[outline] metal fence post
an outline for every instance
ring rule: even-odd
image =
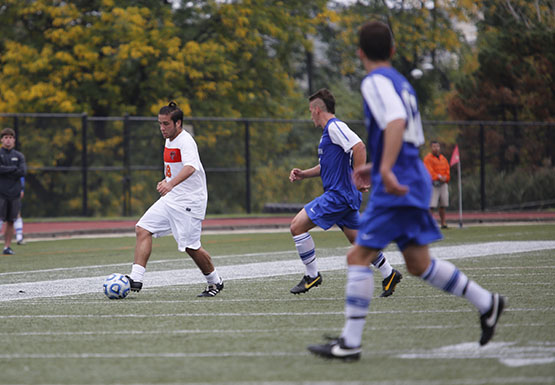
[[[246,173],[246,209],[247,213],[251,214],[251,183],[250,176],[251,172],[250,157],[250,135],[249,120],[245,120],[245,151]]]
[[[129,119],[129,115],[127,112],[124,117],[123,126],[123,152],[124,150],[123,159],[124,168],[123,171],[123,216],[130,216],[131,208],[131,190],[130,186],[131,182],[130,157],[130,136]]]
[[[486,205],[485,179],[485,148],[484,150],[485,142],[484,125],[480,123],[480,193],[481,211],[485,211]]]
[[[88,156],[87,151],[87,114],[83,112],[82,117],[82,156],[81,160],[82,184],[82,216],[88,216],[88,198],[87,194],[88,186],[87,176],[88,170],[88,164],[87,160]]]
[[[14,116],[13,124],[13,128],[16,134],[16,140],[15,149],[19,151],[20,151],[21,147],[20,141],[19,130],[19,118],[18,116]]]

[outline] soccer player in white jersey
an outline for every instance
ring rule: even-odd
[[[197,146],[191,135],[182,128],[183,113],[173,101],[167,106],[162,107],[159,112],[158,121],[161,133],[166,140],[164,152],[164,170],[165,178],[157,184],[157,190],[161,197],[145,212],[136,225],[136,243],[133,268],[129,276],[132,291],[141,291],[146,266],[152,250],[152,238],[172,234],[177,243],[179,252],[187,252],[207,279],[207,287],[198,297],[212,297],[218,294],[224,287],[223,281],[218,274],[207,251],[200,244],[202,221],[205,216],[207,201],[207,190],[205,173],[199,155]]]
[[[341,336],[325,344],[308,346],[309,351],[322,357],[349,360],[360,359],[362,334],[372,296],[373,286],[372,271],[368,266],[380,250],[394,240],[403,254],[408,272],[422,279],[432,286],[468,300],[479,310],[482,331],[479,343],[484,346],[491,340],[498,320],[505,306],[506,299],[498,294],[489,292],[470,279],[450,262],[430,257],[428,244],[443,238],[428,209],[431,193],[430,176],[419,156],[418,147],[425,143],[414,89],[402,75],[391,67],[390,59],[394,52],[393,38],[388,25],[378,21],[372,21],[362,26],[359,32],[359,56],[368,74],[363,80],[361,85],[368,136],[368,145],[372,155],[372,164],[367,164],[355,170],[353,176],[357,184],[372,183],[370,203],[361,217],[361,224],[354,247],[347,254],[348,265],[345,307],[345,322]]]
[[[293,182],[307,178],[321,176],[324,193],[307,204],[293,219],[290,228],[296,248],[307,272],[298,284],[289,291],[294,294],[304,293],[322,283],[322,276],[318,270],[315,252],[315,245],[309,231],[317,225],[326,231],[337,223],[351,244],[354,243],[359,225],[359,210],[362,200],[361,191],[368,191],[368,185],[352,183],[352,168],[366,164],[366,147],[359,137],[346,124],[335,117],[335,98],[329,90],[321,89],[309,97],[309,108],[314,125],[323,129],[318,149],[319,163],[310,169],[303,170],[296,168],[291,170],[289,180]],[[382,297],[390,296],[402,277],[400,272],[392,268],[381,251],[372,263],[381,272],[383,279],[383,288]]]

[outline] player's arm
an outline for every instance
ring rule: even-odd
[[[18,178],[22,177],[26,175],[27,169],[25,158],[23,155],[24,154],[18,154],[18,156],[19,160],[18,165],[14,174],[14,176]]]
[[[196,171],[194,167],[190,165],[185,165],[179,172],[176,176],[169,181],[163,180],[158,183],[157,187],[157,191],[163,196],[170,192],[174,187],[188,178]]]
[[[320,176],[320,172],[321,168],[319,164],[309,169],[303,170],[302,170],[298,168],[293,168],[290,173],[289,179],[292,183],[298,180]]]
[[[5,164],[3,163],[4,159],[3,157],[0,157],[0,174],[12,174],[17,171],[17,166],[16,166],[12,164]]]
[[[362,185],[368,186],[368,189],[371,185],[371,175],[372,163],[366,163],[366,164],[354,169],[352,176],[353,182],[355,186]]]
[[[352,160],[353,158],[353,169],[355,170],[360,168],[366,164],[367,156],[366,151],[366,147],[361,140],[352,147],[353,155]],[[368,191],[370,186],[369,179],[355,178],[353,175],[353,181],[356,187],[359,191],[364,192]]]
[[[408,186],[404,185],[400,185],[392,169],[397,159],[403,143],[403,136],[405,129],[406,121],[403,119],[397,119],[388,123],[384,131],[384,144],[380,167],[380,172],[384,186],[386,192],[397,196],[405,195],[408,191]]]
[[[438,174],[434,169],[434,167],[432,163],[431,158],[430,156],[426,156],[424,159],[424,164],[426,167],[426,168],[430,174],[432,181],[438,180],[439,179]]]

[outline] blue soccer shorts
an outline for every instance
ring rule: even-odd
[[[411,244],[422,245],[426,245],[442,239],[442,235],[435,220],[430,214],[428,209],[424,209],[413,207],[382,207],[380,208],[368,208],[362,215],[360,220],[361,224],[357,235],[356,244],[369,248],[380,250],[385,248],[390,243],[395,241],[401,251]]]
[[[327,230],[336,224],[341,228],[358,229],[360,224],[360,216],[359,212],[351,207],[342,196],[331,191],[328,191],[305,205],[304,208],[308,216],[314,224],[325,230]]]

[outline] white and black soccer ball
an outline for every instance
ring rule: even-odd
[[[104,294],[110,299],[123,299],[129,294],[130,290],[130,281],[125,275],[117,273],[113,273],[106,278],[103,285],[104,290]]]

